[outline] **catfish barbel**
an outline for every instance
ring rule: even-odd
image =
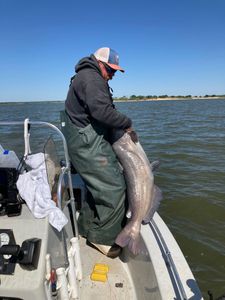
[[[129,206],[129,210],[131,213],[131,217],[126,225],[119,234],[116,239],[115,243],[122,247],[128,246],[128,248],[134,255],[143,252],[140,236],[141,224],[150,222],[150,221],[158,207],[162,198],[162,194],[159,188],[154,183],[154,177],[153,173],[154,161],[151,165],[140,143],[132,141],[130,134],[129,135],[126,131],[122,136],[112,144],[113,149],[117,156],[117,157],[123,168],[127,189],[127,194]]]

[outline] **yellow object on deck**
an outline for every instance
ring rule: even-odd
[[[109,270],[109,269],[108,265],[104,264],[103,264],[98,263],[94,265],[93,271],[90,277],[91,279],[91,280],[95,281],[99,281],[106,282],[107,280],[107,274]]]
[[[109,269],[108,265],[104,264],[103,264],[98,263],[94,265],[94,267],[93,271],[96,272],[94,271],[101,272],[107,273],[109,270]]]
[[[92,272],[91,276],[91,280],[95,281],[99,281],[106,282],[107,280],[107,275],[106,273],[102,273]]]

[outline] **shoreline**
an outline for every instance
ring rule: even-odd
[[[194,97],[188,98],[172,97],[169,97],[165,98],[155,98],[137,99],[114,99],[115,102],[141,102],[158,101],[170,101],[177,100],[175,101],[184,100],[188,100],[186,101],[195,100],[217,100],[222,99],[220,100],[225,100],[225,97]]]

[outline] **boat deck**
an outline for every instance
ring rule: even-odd
[[[115,300],[134,300],[138,299],[147,300],[157,300],[161,299],[158,289],[153,269],[149,268],[151,265],[149,257],[138,256],[135,260],[131,258],[125,250],[122,253],[120,257],[113,259],[107,257],[102,254],[96,249],[86,245],[86,240],[82,237],[80,241],[81,252],[81,256],[83,271],[83,276],[82,285],[80,291],[80,298],[86,300],[93,299],[104,300],[102,299]],[[107,274],[107,282],[93,281],[89,278],[96,263],[107,264],[109,268],[109,272]],[[146,263],[147,261],[148,268],[146,268]]]

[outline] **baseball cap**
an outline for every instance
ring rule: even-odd
[[[120,70],[118,71],[124,72],[124,68],[123,70],[119,65],[119,56],[116,51],[113,50],[113,49],[106,47],[102,47],[104,48],[99,48],[94,54],[94,55],[96,59],[106,63],[110,67],[115,70]]]

